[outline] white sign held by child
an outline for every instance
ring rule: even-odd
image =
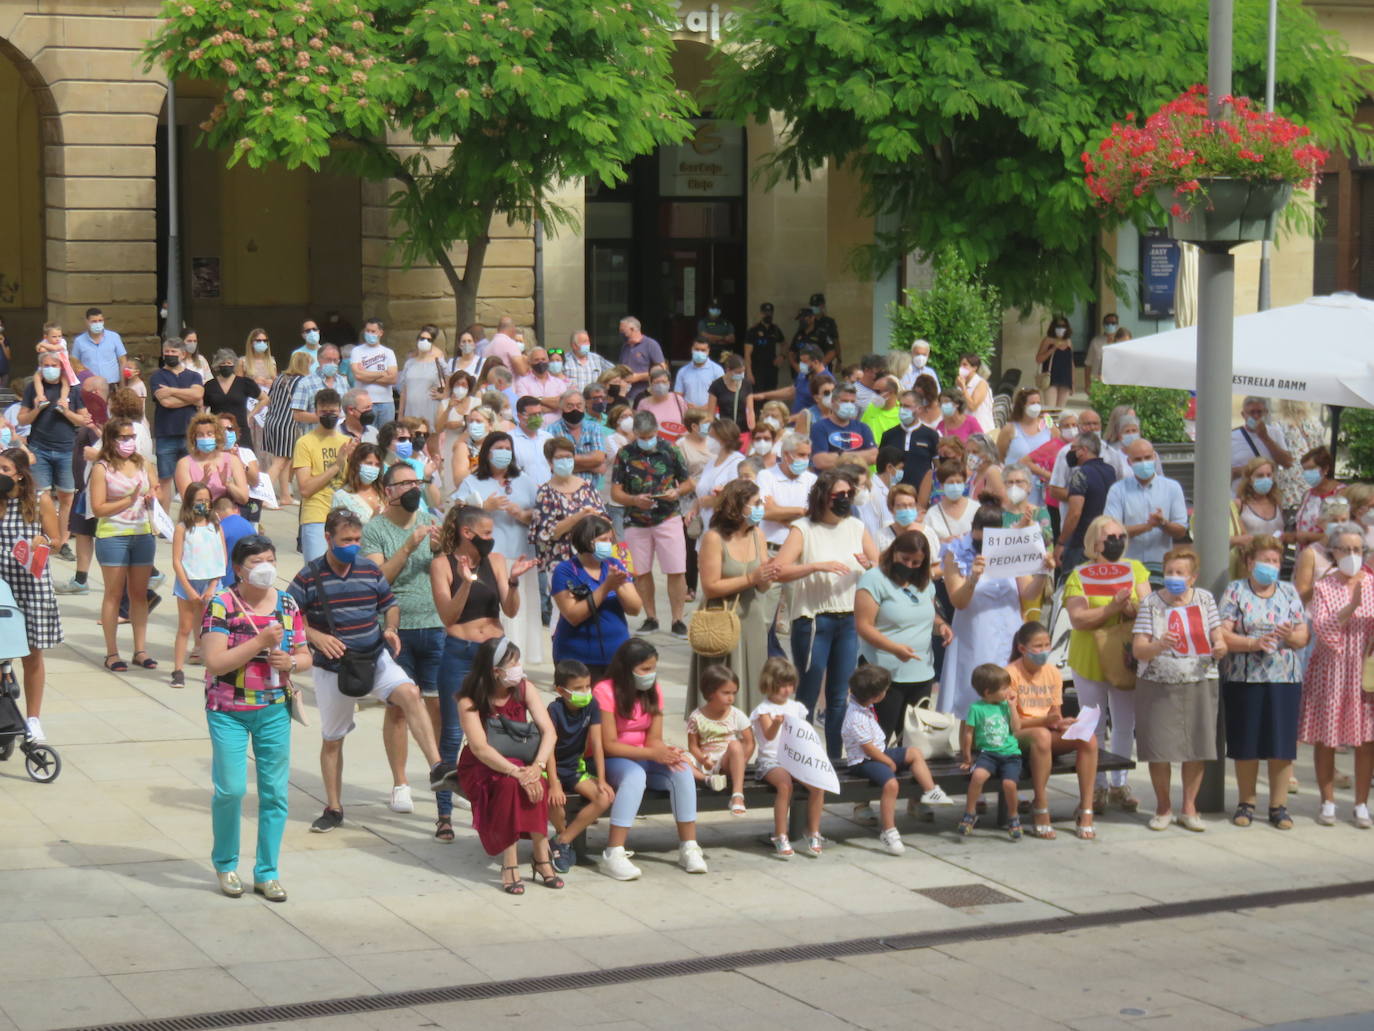
[[[1034,575],[1044,571],[1045,548],[1043,536],[1039,525],[1009,529],[990,528],[984,529],[982,552],[985,562],[984,576],[991,578],[1007,578],[1025,575]]]
[[[794,716],[786,715],[779,733],[779,744],[778,753],[781,767],[795,779],[805,784],[838,794],[840,790],[839,781],[833,766],[827,755],[823,740],[811,724]]]
[[[149,512],[152,528],[157,535],[169,541],[174,538],[175,524],[171,518],[156,499],[149,501]]]

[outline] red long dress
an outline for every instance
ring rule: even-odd
[[[521,839],[528,839],[533,834],[546,834],[548,825],[547,789],[538,803],[531,802],[516,778],[498,772],[479,760],[469,748],[464,748],[459,757],[457,767],[462,794],[471,802],[473,825],[486,852],[490,855],[497,855]],[[525,722],[530,718],[523,697],[523,684],[521,694],[513,692],[506,702],[492,710],[492,715],[500,714],[513,721]],[[511,759],[516,766],[526,765],[517,759]]]

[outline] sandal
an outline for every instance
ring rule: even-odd
[[[1093,809],[1086,809],[1078,808],[1075,813],[1075,835],[1081,840],[1095,840],[1095,826],[1091,824],[1084,825],[1081,819],[1085,816],[1091,817],[1095,814]]]
[[[744,795],[741,793],[733,793],[730,798],[730,814],[737,817],[745,816],[747,811],[745,806]]]
[[[116,672],[123,672],[128,671],[129,665],[120,658],[117,653],[106,655],[103,665],[107,671]],[[112,658],[115,662],[111,662]]]
[[[1032,832],[1038,838],[1045,840],[1054,840],[1057,836],[1056,832],[1049,819],[1050,811],[1049,807],[1043,808],[1031,808],[1031,813],[1034,817],[1047,816],[1045,823],[1034,822],[1032,826]]]
[[[434,835],[435,839],[444,842],[451,842],[455,840],[455,835],[450,815],[441,815],[435,820],[436,828]]]
[[[970,836],[977,822],[977,817],[976,813],[970,813],[966,812],[961,819],[957,829],[959,834],[963,836]]]
[[[795,853],[788,836],[785,834],[770,836],[770,841],[773,846],[775,854],[780,858],[785,859],[790,859]]]
[[[1286,807],[1281,805],[1276,807],[1270,807],[1268,813],[1269,822],[1277,829],[1284,830],[1290,830],[1293,826],[1293,822]]]
[[[518,875],[519,866],[518,865],[504,866],[501,867],[502,875],[502,886],[505,893],[512,895],[523,895],[525,891],[525,885]],[[515,879],[510,883],[505,882],[505,871],[517,871]]]
[[[1018,841],[1022,839],[1023,835],[1022,825],[1018,816],[1013,816],[1007,825],[1007,829],[1009,838],[1014,841]]]
[[[1249,827],[1253,823],[1255,815],[1255,805],[1251,803],[1241,802],[1238,806],[1233,815],[1232,820],[1233,824],[1239,827]]]
[[[149,653],[146,650],[135,652],[132,657],[134,664],[146,669],[152,670],[158,668],[158,663],[150,657]],[[141,660],[137,659],[140,654],[145,657]]]
[[[557,873],[550,859],[541,861],[532,859],[532,880],[536,883],[550,889],[561,889],[565,887],[565,882]],[[541,873],[538,867],[547,867],[554,872],[552,876]]]

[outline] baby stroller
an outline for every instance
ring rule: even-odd
[[[31,778],[40,783],[51,783],[58,777],[61,767],[60,755],[50,746],[29,741],[26,722],[18,703],[21,691],[13,667],[13,660],[27,655],[29,651],[23,612],[16,606],[11,587],[0,579],[0,656],[5,656],[0,661],[0,761],[8,761],[17,746],[24,756],[26,771]]]

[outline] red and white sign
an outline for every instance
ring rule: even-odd
[[[12,549],[12,557],[36,579],[40,579],[45,571],[51,550],[48,545],[38,544],[31,549],[28,540],[20,539],[15,542]]]
[[[1123,563],[1104,562],[1078,568],[1078,572],[1085,596],[1111,598],[1124,588],[1132,588],[1134,581],[1132,567]]]
[[[1176,653],[1183,656],[1211,656],[1211,646],[1201,606],[1196,604],[1170,607],[1166,616],[1166,631]]]

